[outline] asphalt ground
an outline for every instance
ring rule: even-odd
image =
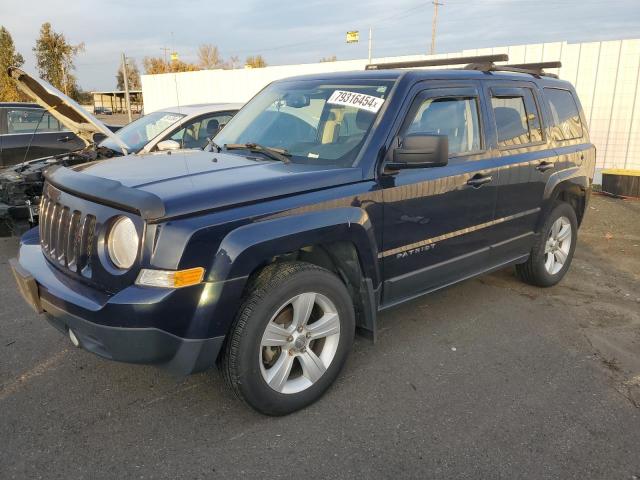
[[[586,217],[571,270],[561,285],[541,290],[518,282],[511,269],[465,282],[382,313],[380,339],[375,345],[360,337],[340,378],[321,400],[305,410],[280,419],[255,414],[232,396],[215,370],[178,380],[156,368],[107,362],[77,348],[28,308],[17,293],[7,263],[17,250],[16,240],[1,239],[0,253],[0,478],[93,478],[478,478],[638,479],[640,473],[640,202],[594,197]]]

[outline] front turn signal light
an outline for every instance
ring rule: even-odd
[[[141,270],[136,281],[136,285],[166,288],[182,288],[198,284],[202,282],[204,275],[204,268],[200,267],[196,267],[188,269],[176,271],[145,269]]]

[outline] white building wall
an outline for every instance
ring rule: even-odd
[[[591,139],[597,149],[597,169],[610,168],[640,169],[640,39],[577,43],[559,42],[464,50],[459,52],[431,56],[419,55],[397,57],[375,58],[375,63],[505,53],[509,55],[509,63],[518,63],[562,60],[562,68],[550,71],[571,82],[576,88],[590,128]],[[362,70],[368,62],[364,59],[358,60],[307,64],[274,66],[257,69],[213,70],[156,75],[142,75],[142,84],[145,112],[148,113],[165,107],[198,103],[233,102],[246,102],[261,89],[272,81],[291,76],[326,72]]]

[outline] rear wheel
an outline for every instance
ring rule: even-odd
[[[252,286],[241,308],[228,340],[222,367],[227,383],[248,404],[260,412],[271,415],[287,414],[304,407],[318,399],[337,377],[350,351],[354,335],[355,325],[353,305],[346,287],[333,273],[314,265],[301,262],[288,262],[267,267],[261,272]]]
[[[540,236],[531,251],[529,259],[524,263],[516,266],[517,275],[527,283],[538,286],[547,287],[557,284],[565,275],[571,263],[576,246],[577,236],[577,221],[575,212],[572,206],[563,202],[557,204],[550,213],[541,229]]]

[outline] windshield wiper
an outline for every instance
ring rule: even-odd
[[[244,149],[253,152],[261,153],[270,158],[274,160],[280,161],[284,163],[288,163],[290,162],[289,158],[291,155],[287,150],[278,148],[264,146],[256,143],[246,143],[242,144],[226,144],[225,147],[226,150],[235,150]]]

